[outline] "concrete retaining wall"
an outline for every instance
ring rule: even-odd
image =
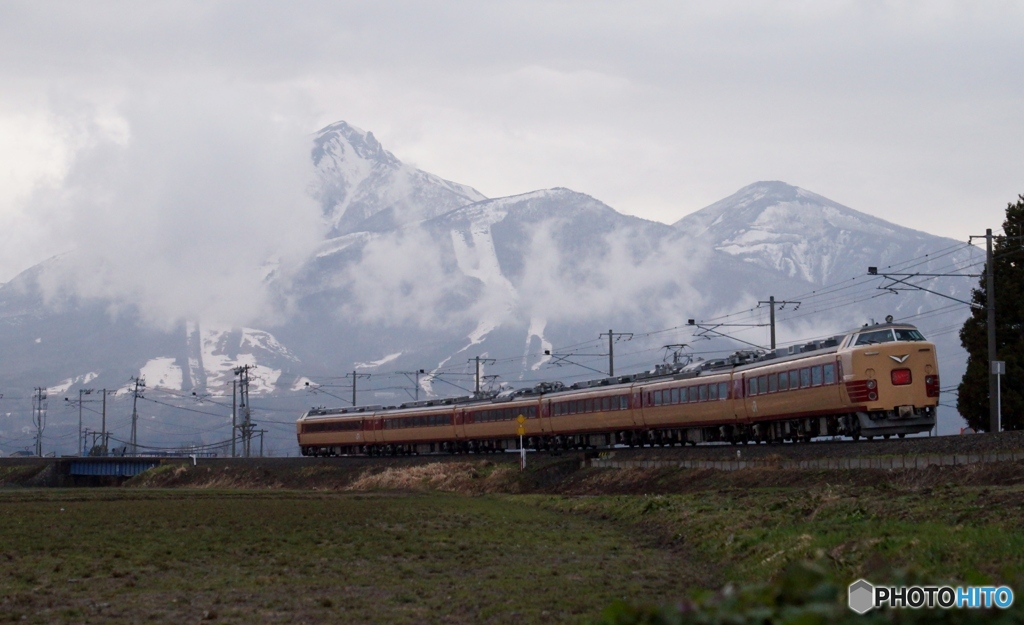
[[[693,460],[615,460],[614,456],[593,458],[584,460],[584,466],[599,468],[667,468],[708,469],[730,471],[751,468],[770,468],[812,470],[887,469],[922,469],[929,466],[949,466],[982,463],[1024,461],[1024,451],[996,453],[947,455],[937,454],[853,458],[823,458],[804,460],[744,460],[740,459],[723,461]]]

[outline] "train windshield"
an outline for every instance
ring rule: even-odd
[[[854,345],[865,345],[885,343],[895,341],[921,341],[925,340],[923,336],[918,330],[906,328],[888,329],[863,332],[858,336]]]
[[[924,341],[925,339],[919,331],[915,329],[908,329],[898,328],[893,330],[897,341]]]

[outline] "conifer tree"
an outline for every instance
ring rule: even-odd
[[[987,299],[986,278],[988,270],[994,271],[997,360],[1006,361],[1006,370],[1001,382],[1002,428],[1006,430],[1024,429],[1024,195],[1020,195],[1016,203],[1008,204],[1003,228],[1004,236],[995,238],[993,245],[993,267],[986,266],[978,288],[972,291],[972,300],[977,306],[960,331],[960,341],[969,354],[966,372],[959,386],[957,408],[971,427],[977,430],[989,430],[989,370],[987,343]]]

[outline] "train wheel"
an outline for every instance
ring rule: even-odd
[[[901,439],[905,438],[906,434],[904,433],[900,433],[896,436]]]

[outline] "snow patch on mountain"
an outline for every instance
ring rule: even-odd
[[[315,253],[315,258],[324,258],[338,253],[360,243],[364,243],[373,237],[372,233],[364,232],[359,232],[340,236],[329,239],[324,242]]]
[[[292,385],[289,390],[294,392],[297,391],[306,390],[310,386],[315,384],[312,380],[305,376],[301,376],[296,379]]]
[[[378,360],[367,362],[359,362],[355,363],[355,368],[359,369],[376,368],[393,361],[400,357],[403,352],[398,352],[389,354]]]
[[[60,395],[64,393],[73,386],[77,384],[85,385],[98,377],[98,374],[94,372],[90,372],[85,374],[66,379],[54,386],[46,388],[46,393],[54,395]]]
[[[491,207],[485,210],[470,212],[471,221],[468,230],[451,230],[451,238],[457,264],[462,273],[483,282],[484,292],[477,304],[480,321],[468,337],[471,342],[466,348],[479,343],[508,317],[514,308],[517,298],[517,291],[510,281],[504,276],[497,255],[490,227],[505,218],[508,212]]]
[[[249,328],[243,328],[240,344],[240,349],[261,350],[281,356],[289,360],[297,362],[299,360],[271,334],[265,331]]]
[[[530,368],[531,371],[536,371],[548,363],[553,357],[549,354],[544,353],[553,351],[553,344],[544,337],[544,330],[547,323],[545,319],[535,317],[531,319],[526,338],[523,359],[523,368],[525,372],[528,363],[532,345],[534,338],[538,339],[540,346],[538,353],[543,354]]]
[[[148,387],[155,387],[181,391],[183,387],[183,370],[176,363],[176,359],[172,357],[158,357],[148,361],[139,371],[139,377],[145,380]]]
[[[249,373],[251,394],[267,394],[274,391],[283,370],[275,367],[270,363],[284,361],[297,362],[297,358],[270,333],[262,330],[247,328],[238,329],[224,326],[190,324],[190,339],[197,341],[198,358],[190,357],[190,369],[202,375],[202,386],[208,390],[227,391],[235,377],[235,368],[247,365],[254,367]]]

